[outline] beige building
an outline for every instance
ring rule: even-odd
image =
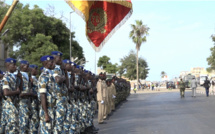
[[[194,67],[193,69],[192,67],[190,73],[196,77],[200,77],[201,76],[199,75],[203,73],[207,71],[202,67]]]

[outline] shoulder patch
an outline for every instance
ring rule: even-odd
[[[8,85],[8,82],[6,81],[4,81],[4,85]]]
[[[46,88],[46,86],[47,85],[43,84],[42,83],[41,88]]]

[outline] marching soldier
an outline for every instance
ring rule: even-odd
[[[65,72],[64,67],[62,63],[62,53],[58,51],[54,51],[50,54],[54,57],[55,64],[56,64],[54,69],[52,70],[54,74],[53,76],[54,76],[56,83],[56,87],[55,91],[57,96],[56,105],[56,111],[55,119],[56,119],[54,131],[56,132],[53,132],[57,134],[62,133],[66,133],[66,131],[69,131],[68,124],[66,124],[66,120],[67,106],[68,101],[67,97],[68,93],[67,89],[67,85],[66,85],[68,81],[67,75],[64,75],[68,72]]]
[[[54,94],[55,88],[55,80],[53,74],[54,73],[50,70],[54,69],[54,65],[55,65],[54,61],[54,57],[52,56],[46,55],[48,56],[44,56],[40,59],[44,67],[44,71],[41,74],[38,80],[38,93],[39,91],[38,98],[40,102],[39,105],[40,110],[39,114],[40,118],[40,128],[39,133],[44,134],[50,134],[53,132],[54,126],[54,115],[55,111],[54,107],[56,104],[56,95]]]
[[[29,83],[30,79],[28,75],[29,64],[28,61],[22,60],[20,63],[20,68],[22,76],[23,85],[20,96],[19,105],[19,125],[20,129],[19,132],[20,134],[24,134],[28,133],[29,129],[29,125],[30,109],[29,110],[30,103],[30,97],[36,97],[37,95],[32,93],[30,88],[29,90]]]
[[[38,134],[39,120],[39,114],[38,99],[37,97],[33,98],[32,97],[31,104],[31,108],[30,123],[30,130],[29,130],[31,134]],[[36,77],[36,76],[38,73],[38,66],[36,65],[30,65],[29,68],[30,68],[29,70],[31,74],[32,91],[36,96],[38,93],[38,81]]]
[[[184,81],[183,81],[181,77],[179,84],[180,92],[180,93],[181,98],[184,98],[185,90],[185,85],[186,85]]]
[[[5,126],[5,133],[12,133],[17,134],[18,132],[18,124],[19,126],[18,119],[18,114],[19,116],[18,109],[18,104],[17,97],[20,93],[20,91],[22,87],[22,76],[20,72],[18,72],[17,76],[13,75],[16,70],[16,60],[12,58],[7,58],[5,61],[5,66],[6,64],[7,71],[3,78],[4,81],[3,86],[3,92],[5,99],[3,102],[3,107],[4,115],[2,124],[6,125]]]

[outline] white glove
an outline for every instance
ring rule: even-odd
[[[105,101],[101,100],[101,104],[104,104],[104,102]]]

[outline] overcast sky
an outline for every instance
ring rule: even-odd
[[[139,55],[147,60],[150,70],[148,80],[154,81],[155,80],[160,80],[161,71],[165,71],[170,78],[174,77],[179,75],[181,71],[189,71],[193,67],[202,67],[206,68],[208,67],[206,59],[210,56],[210,48],[214,45],[210,37],[215,31],[215,1],[188,1],[170,0],[166,1],[158,0],[146,1],[137,0],[133,1],[133,13],[129,20],[113,35],[100,52],[96,54],[97,61],[101,56],[106,55],[111,58],[111,62],[120,64],[120,58],[128,54],[130,50],[135,49],[135,45],[129,38],[129,32],[131,29],[130,24],[135,23],[135,20],[142,20],[144,24],[150,27],[149,35],[146,43],[142,44]],[[76,31],[76,39],[83,48],[86,59],[87,60],[86,69],[90,70],[94,73],[95,67],[95,52],[89,43],[85,35],[85,22],[81,17],[74,13],[72,13],[72,31]],[[58,17],[62,11],[65,17],[63,20],[69,28],[69,14],[72,10],[64,0],[47,1],[45,0],[41,1],[35,0],[20,0],[20,2],[25,4],[28,3],[32,6],[36,4],[45,11],[49,4],[55,7],[56,15]],[[12,0],[6,0],[7,4],[11,4]]]

